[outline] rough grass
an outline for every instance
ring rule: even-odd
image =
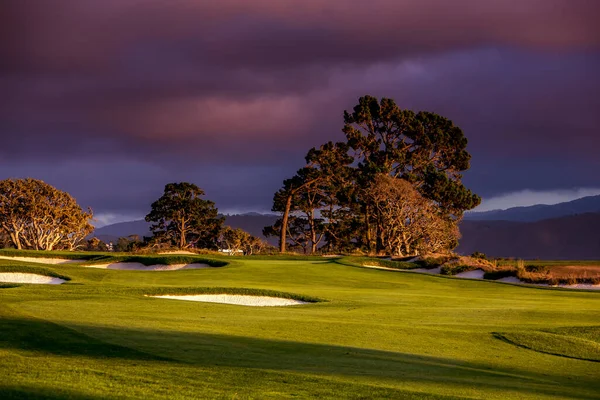
[[[0,398],[143,399],[251,398],[270,399],[296,398],[413,399],[593,399],[600,393],[600,370],[594,362],[533,351],[494,338],[492,332],[551,332],[584,340],[594,334],[587,331],[580,334],[560,331],[566,327],[600,326],[600,293],[537,289],[411,273],[405,273],[363,268],[344,259],[292,260],[239,258],[227,268],[184,270],[163,273],[96,269],[67,264],[51,266],[56,272],[70,276],[78,285],[25,285],[0,292]],[[304,307],[234,307],[216,303],[160,301],[142,296],[157,290],[171,291],[244,287],[252,290],[281,292],[328,300]]]
[[[379,258],[371,257],[357,257],[351,256],[349,257],[344,257],[343,260],[351,263],[356,265],[365,266],[376,266],[404,270],[415,269],[420,267],[416,264],[411,262],[399,261],[387,260]]]
[[[12,265],[0,264],[0,272],[7,273],[28,273],[58,278],[62,279],[66,281],[70,281],[72,279],[70,277],[59,273],[51,269],[42,267],[21,265]]]
[[[465,272],[481,269],[485,271],[485,272],[494,270],[494,265],[485,259],[461,256],[454,258],[442,265],[441,270],[441,275],[454,275]]]
[[[566,328],[542,331],[530,331],[499,333],[493,334],[498,338],[513,344],[517,346],[543,353],[572,358],[591,361],[600,362],[600,327],[594,326],[592,327],[580,327]]]

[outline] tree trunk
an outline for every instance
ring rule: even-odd
[[[282,223],[280,235],[280,252],[285,253],[286,251],[287,231],[289,215],[290,210],[293,196],[293,193],[289,193],[287,198],[284,213],[282,219]]]
[[[180,249],[184,249],[186,245],[186,235],[185,220],[182,219],[181,221],[180,236],[180,240],[179,247]]]
[[[365,208],[365,217],[366,233],[366,237],[368,249],[369,253],[372,254],[373,253],[372,238],[372,233],[371,229],[370,218],[369,208],[367,205]]]

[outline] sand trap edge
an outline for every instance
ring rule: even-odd
[[[31,273],[11,272],[0,272],[0,283],[8,283],[31,284],[45,284],[56,285],[65,283],[67,281],[63,279],[55,277]]]
[[[202,263],[176,264],[168,265],[164,264],[146,265],[136,262],[116,262],[114,263],[93,264],[83,265],[81,267],[102,269],[136,271],[168,271],[193,269],[197,269],[220,268],[218,267],[213,267],[208,264]]]
[[[314,304],[310,302],[286,298],[267,296],[241,295],[233,294],[197,294],[195,295],[144,295],[147,297],[166,299],[189,301],[215,303],[246,306],[261,307],[291,306],[309,304]]]
[[[5,260],[26,262],[29,263],[43,264],[52,265],[65,264],[82,263],[86,260],[70,259],[57,258],[37,257],[21,257],[17,256],[13,257],[0,255],[0,259]]]
[[[494,282],[505,283],[522,286],[556,288],[560,288],[576,290],[600,291],[600,285],[584,284],[565,285],[567,284],[552,285],[540,283],[531,283],[525,282],[515,277],[507,277],[495,280],[491,279],[484,279],[485,272],[480,269],[475,269],[477,270],[468,271],[453,275],[443,275],[446,277],[454,277],[463,279],[482,280],[488,282]],[[423,274],[437,275],[441,275],[441,267],[430,269],[419,268],[415,269],[400,269],[370,265],[362,265],[362,267],[374,269],[398,271],[403,272],[411,272]]]

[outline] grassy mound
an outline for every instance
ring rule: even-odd
[[[494,336],[509,343],[538,352],[571,358],[591,361],[600,362],[600,326],[584,327],[562,328],[544,331],[529,331],[502,333],[494,333]]]
[[[71,279],[70,277],[60,274],[50,269],[42,267],[33,266],[11,265],[0,265],[0,272],[5,273],[28,273],[47,276],[62,279],[66,281],[70,281]]]
[[[221,267],[229,264],[228,262],[214,258],[204,256],[181,254],[166,254],[162,255],[152,254],[147,255],[141,254],[115,253],[99,253],[93,252],[41,251],[4,249],[0,251],[0,255],[10,257],[52,258],[58,258],[72,260],[83,260],[82,265],[90,265],[104,263],[133,262],[140,263],[147,266],[159,264],[164,265],[202,263],[207,264],[213,267]]]
[[[403,270],[420,268],[417,264],[411,262],[399,261],[395,261],[372,257],[360,257],[351,256],[345,257],[342,260],[354,265],[365,266],[373,266]]]
[[[212,267],[222,267],[228,265],[228,262],[211,258],[201,257],[190,255],[120,255],[110,256],[104,255],[103,257],[99,257],[82,264],[85,265],[90,265],[102,263],[117,263],[121,262],[140,263],[146,266],[155,265],[165,265],[184,264],[201,263],[210,265]]]
[[[484,259],[471,257],[464,257],[463,256],[454,258],[447,262],[443,264],[441,270],[441,274],[446,275],[455,275],[460,273],[467,272],[479,269],[483,270],[485,272],[491,271],[495,268],[492,263]]]
[[[5,249],[0,249],[0,256],[13,257],[49,258],[55,258],[73,260],[93,260],[106,257],[106,253],[86,252],[55,251],[43,251],[27,250]]]
[[[296,300],[312,303],[324,302],[325,300],[316,297],[272,290],[247,288],[225,287],[201,287],[175,288],[164,287],[159,288],[140,290],[139,292],[148,296],[171,295],[190,295],[213,294],[243,295],[248,296],[260,296],[273,297]]]

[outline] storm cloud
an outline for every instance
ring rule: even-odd
[[[204,188],[222,210],[269,210],[272,195],[284,179],[302,165],[305,151],[326,141],[342,139],[342,110],[351,108],[362,94],[394,98],[402,108],[434,111],[455,121],[469,137],[473,163],[464,180],[485,198],[525,190],[560,190],[600,186],[599,127],[600,91],[600,3],[593,0],[452,1],[437,0],[315,1],[290,1],[94,0],[61,0],[33,2],[5,0],[0,18],[0,176],[34,176],[73,193],[81,203],[105,215],[142,216],[167,181],[189,180]]]

